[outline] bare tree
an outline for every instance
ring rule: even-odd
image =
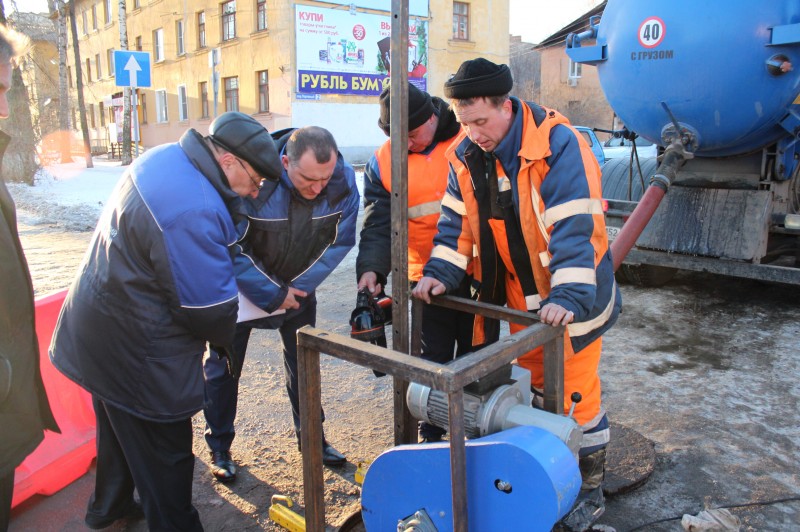
[[[82,132],[85,158],[87,168],[93,168],[88,128],[83,91],[82,73],[77,26],[75,15],[75,0],[71,0],[68,5],[69,7],[69,15],[75,65],[76,87],[78,99],[78,104],[81,128]]]
[[[12,133],[12,140],[7,149],[3,161],[3,175],[6,180],[21,181],[32,185],[36,173],[39,167],[36,161],[36,143],[29,103],[28,94],[23,82],[22,75],[19,65],[15,65],[12,72],[11,86],[7,94],[9,106],[9,117],[4,123],[2,129]],[[7,24],[3,2],[0,0],[0,23]]]
[[[71,153],[71,137],[69,119],[69,109],[70,97],[68,88],[67,55],[67,47],[68,43],[66,23],[66,9],[64,0],[48,0],[48,5],[51,16],[56,18],[58,34],[59,74],[59,105],[58,109],[59,135],[58,139],[61,163],[72,162]]]
[[[131,116],[131,87],[124,87],[123,92],[123,123],[122,127],[123,131],[122,160],[122,165],[128,165],[132,163],[131,150],[131,126],[130,122]],[[119,20],[120,42],[120,47],[123,51],[128,49],[127,27],[126,6],[126,0],[119,0]]]

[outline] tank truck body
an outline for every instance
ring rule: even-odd
[[[800,0],[785,0],[757,3],[741,0],[703,2],[642,0],[635,2],[609,0],[601,17],[592,17],[589,31],[567,37],[567,53],[573,61],[596,66],[602,89],[611,107],[630,131],[660,146],[658,159],[641,159],[641,175],[633,159],[614,159],[603,166],[603,195],[608,204],[607,223],[616,265],[624,261],[617,273],[638,284],[657,285],[668,281],[677,269],[693,270],[800,285],[800,145],[800,106],[796,100],[800,86]]]

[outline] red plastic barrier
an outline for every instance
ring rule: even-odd
[[[90,394],[62,375],[51,363],[48,356],[48,350],[60,311],[67,294],[66,290],[36,299],[36,328],[40,350],[41,372],[51,407],[61,430],[61,435],[45,430],[45,438],[33,453],[16,469],[12,508],[36,494],[51,495],[78,479],[88,471],[96,454],[95,437],[95,418]]]

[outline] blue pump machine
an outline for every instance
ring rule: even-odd
[[[639,252],[634,262],[800,284],[800,264],[793,258],[800,250],[800,146],[800,107],[796,99],[800,90],[800,1],[710,0],[702,3],[689,0],[609,0],[601,16],[592,18],[589,31],[567,36],[567,53],[573,61],[595,66],[608,103],[628,129],[669,151],[672,145],[681,151],[680,162],[664,174],[668,181],[657,183],[663,188],[673,185],[636,244]],[[603,168],[603,190],[605,199],[637,201],[650,183],[629,182],[628,161],[612,161]],[[655,172],[656,161],[642,163],[645,181]],[[770,263],[778,264],[782,256],[789,272],[760,267]],[[609,221],[611,238],[626,212]]]
[[[530,372],[514,365],[510,382],[480,395],[464,392],[465,432],[471,439],[466,442],[467,503],[469,528],[476,531],[501,530],[549,531],[572,507],[580,489],[581,479],[577,459],[582,437],[580,429],[571,417],[552,414],[531,407]],[[361,500],[363,521],[368,531],[403,530],[448,531],[453,525],[449,443],[399,445],[383,453],[370,465],[364,480]],[[412,382],[407,393],[408,408],[415,417],[443,427],[449,426],[446,394]]]

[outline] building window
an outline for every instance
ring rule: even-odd
[[[106,119],[105,113],[104,104],[103,102],[99,102],[98,105],[98,111],[100,119],[100,125],[101,127],[105,127]]]
[[[97,4],[93,4],[92,7],[92,28],[95,32],[97,29]]]
[[[177,51],[177,55],[185,55],[184,36],[184,29],[183,20],[178,20],[176,23],[176,31]]]
[[[238,82],[238,77],[229,77],[227,78],[223,78],[224,82],[225,98],[225,111],[239,111],[239,105]]]
[[[258,112],[265,113],[269,112],[269,98],[268,75],[268,70],[257,72],[258,80]]]
[[[163,61],[165,57],[164,52],[164,47],[163,28],[160,28],[153,31],[153,40],[154,58],[155,62]]]
[[[575,62],[571,59],[569,61],[569,72],[568,79],[572,79],[575,80],[581,77],[582,73],[582,64]]]
[[[136,51],[143,51],[142,46],[142,38],[141,36],[137,36],[135,39],[135,45]]]
[[[179,121],[184,121],[188,120],[188,101],[186,87],[185,85],[180,85],[177,87],[178,91],[178,99]]]
[[[197,22],[198,48],[206,48],[206,39],[205,16],[205,11],[201,11],[197,13]]]
[[[94,108],[94,104],[89,104],[88,107],[87,113],[89,116],[89,124],[92,129],[96,128],[95,117]]]
[[[86,10],[81,11],[82,21],[82,27],[83,35],[85,35],[88,33],[87,30],[87,14]]]
[[[112,48],[107,50],[107,60],[109,67],[109,76],[111,77],[115,77],[115,68],[114,53],[114,49]]]
[[[88,58],[85,60],[86,64],[86,75],[87,83],[91,83],[92,81],[91,66],[91,59]]]
[[[453,40],[469,40],[469,4],[462,2],[453,2]]]
[[[104,20],[105,24],[110,24],[112,21],[112,0],[105,0],[104,7]]]
[[[201,118],[208,118],[209,116],[208,87],[208,82],[199,82],[200,108]]]
[[[165,89],[155,91],[156,97],[156,123],[164,123],[168,122],[167,98],[167,94]]]
[[[140,7],[140,0],[133,0],[133,9],[139,9]]]
[[[67,66],[67,76],[68,84],[69,88],[73,88],[72,73],[71,66]]]
[[[96,79],[101,79],[102,77],[101,69],[100,54],[95,54],[96,77]]]
[[[146,101],[146,94],[142,93],[137,94],[137,98],[140,102],[141,108],[141,124],[146,125],[148,122],[148,117]]]
[[[257,0],[257,7],[256,11],[257,17],[256,16],[257,24],[257,31],[262,31],[267,29],[266,3],[266,0]]]
[[[222,37],[222,41],[226,41],[234,39],[236,36],[236,23],[235,19],[236,9],[236,0],[230,0],[221,4],[221,9]]]

